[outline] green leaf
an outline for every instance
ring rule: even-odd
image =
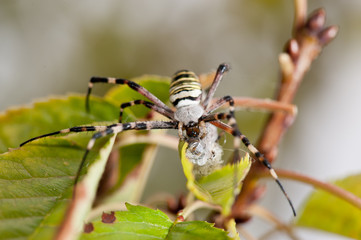
[[[111,239],[125,239],[129,240],[136,239],[169,239],[176,240],[187,239],[191,240],[196,239],[230,239],[225,231],[214,227],[209,223],[200,221],[178,222],[172,222],[165,214],[158,210],[154,210],[141,206],[134,206],[130,204],[126,204],[128,211],[115,212],[115,221],[112,223],[104,223],[100,220],[92,222],[94,229],[91,233],[82,233],[81,239],[87,239],[85,240],[96,239],[106,240]]]
[[[173,228],[170,231],[167,239],[178,240],[188,240],[186,239],[195,240],[201,240],[205,239],[210,240],[214,239],[215,240],[227,239],[227,240],[231,239],[225,231],[217,228],[213,227],[213,224],[201,221],[189,221],[187,222],[182,222],[175,224]]]
[[[115,212],[115,222],[110,224],[106,224],[99,220],[92,223],[94,227],[94,231],[90,233],[83,233],[80,239],[158,239],[164,239],[167,235],[169,229],[173,224],[165,214],[158,210],[153,210],[145,207],[139,206],[135,206],[128,204],[126,206],[128,211]]]
[[[227,215],[230,213],[231,207],[241,187],[242,183],[250,168],[251,164],[248,154],[237,163],[233,165],[229,164],[225,165],[209,174],[198,179],[196,179],[193,173],[193,165],[189,159],[186,156],[185,152],[187,148],[188,144],[184,142],[180,142],[179,149],[184,173],[187,179],[187,187],[196,197],[203,201],[222,206],[222,214]]]
[[[37,144],[30,144],[18,149],[0,155],[0,236],[4,239],[28,239],[31,235],[37,240],[39,235],[50,239],[59,225],[69,204],[74,181],[74,177],[78,169],[80,161],[85,152],[84,147],[74,143],[70,134],[69,136],[55,139],[53,138],[41,139],[37,141]],[[106,138],[98,142],[88,158],[88,165],[97,157],[99,148],[104,145]],[[89,137],[83,134],[83,137]]]
[[[310,196],[300,217],[297,221],[297,225],[318,229],[338,234],[355,239],[361,239],[361,210],[342,200],[324,191],[318,190]],[[335,182],[336,185],[352,193],[361,198],[361,174],[350,176]]]
[[[98,122],[113,121],[118,119],[119,111],[118,106],[112,104],[107,101],[102,100],[98,98],[92,98],[91,103],[91,112],[87,113],[85,110],[85,96],[72,96],[56,99],[50,99],[46,101],[34,103],[34,105],[30,108],[23,108],[11,109],[0,115],[0,152],[6,152],[10,148],[14,148],[19,146],[19,144],[33,137],[70,127]]]

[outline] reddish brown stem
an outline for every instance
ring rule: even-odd
[[[336,36],[337,30],[336,26],[324,28],[325,18],[325,11],[321,9],[314,11],[307,20],[305,16],[307,2],[304,0],[295,0],[296,7],[293,33],[293,37],[286,45],[285,52],[280,54],[279,59],[282,77],[280,83],[277,95],[277,101],[286,104],[292,104],[293,100],[306,72],[308,71],[312,63],[318,56],[321,52],[322,48]],[[279,144],[282,137],[294,120],[294,116],[288,114],[284,112],[273,112],[268,122],[265,127],[259,142],[258,148],[266,157],[271,162],[277,157]],[[232,216],[239,219],[244,220],[249,217],[244,214],[244,210],[253,202],[262,196],[257,185],[258,173],[264,170],[260,164],[253,164],[252,168],[243,185],[242,191],[233,207]]]
[[[293,28],[294,30],[294,35],[299,28],[300,29],[304,26],[307,15],[307,0],[294,0],[295,10],[294,24]]]
[[[313,61],[317,58],[325,44],[318,36],[325,29],[323,26],[325,15],[324,10],[320,9],[313,13],[304,24],[306,24],[295,33],[295,39],[291,39],[286,46],[286,52],[281,54],[279,58],[282,76],[279,90],[277,98],[278,101],[284,103],[291,104],[302,81],[306,73],[310,68]],[[280,112],[274,112],[266,126],[259,144],[259,150],[265,154],[271,163],[277,155],[279,143],[283,135],[293,121],[293,116]]]

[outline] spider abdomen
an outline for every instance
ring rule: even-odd
[[[195,73],[187,70],[182,70],[175,73],[172,79],[169,91],[171,103],[177,108],[184,106],[192,105],[200,103],[202,91],[200,82],[198,78]]]

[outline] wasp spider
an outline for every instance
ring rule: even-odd
[[[137,100],[121,104],[120,111],[119,123],[106,126],[81,126],[69,128],[39,136],[28,140],[20,145],[21,146],[37,139],[62,133],[92,131],[96,131],[88,143],[85,153],[79,167],[75,182],[77,182],[82,168],[89,152],[97,139],[112,134],[116,134],[123,131],[134,130],[171,129],[177,129],[180,139],[188,143],[186,155],[193,163],[199,174],[206,174],[221,162],[222,149],[217,142],[218,136],[217,127],[234,136],[234,153],[233,162],[241,160],[238,152],[242,142],[269,171],[287,199],[292,209],[294,215],[296,215],[293,205],[280,182],[276,173],[269,162],[250,142],[239,130],[234,114],[234,99],[230,96],[225,96],[216,101],[212,105],[212,99],[216,89],[220,82],[225,72],[229,70],[228,64],[221,64],[218,68],[214,79],[207,93],[202,91],[200,82],[197,76],[193,72],[186,70],[182,70],[175,73],[171,82],[169,92],[170,96],[169,98],[176,110],[173,110],[146,89],[134,82],[126,79],[114,78],[93,77],[90,80],[86,97],[86,108],[89,112],[89,99],[94,83],[100,83],[119,84],[126,85],[139,93],[150,101],[141,100]],[[170,121],[141,121],[122,123],[122,116],[124,109],[134,105],[142,105],[167,117]],[[224,104],[229,104],[229,111],[226,113],[212,113]]]

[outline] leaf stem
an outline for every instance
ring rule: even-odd
[[[208,203],[203,201],[197,200],[190,204],[179,213],[179,215],[181,215],[186,219],[195,211],[201,208],[205,208],[215,210],[219,212],[222,210],[220,206]]]
[[[170,148],[171,149],[178,150],[178,144],[179,138],[176,137],[171,135],[165,134],[158,134],[150,133],[142,135],[140,135],[132,133],[133,134],[128,134],[125,136],[121,136],[118,142],[115,146],[115,148],[116,148],[133,144],[140,143],[156,144],[161,146]]]
[[[264,239],[268,236],[275,230],[282,230],[287,233],[290,238],[290,239],[297,240],[297,239],[293,232],[292,227],[283,223],[267,209],[259,205],[254,204],[250,206],[250,208],[246,210],[252,215],[258,216],[263,219],[274,224],[275,225],[275,229],[263,235],[264,236],[259,239]]]

